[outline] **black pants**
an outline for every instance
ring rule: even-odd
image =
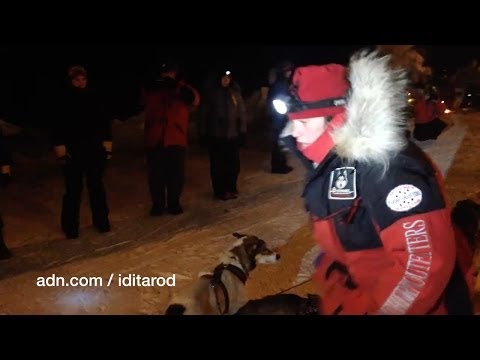
[[[284,116],[281,117],[275,116],[269,120],[271,120],[271,125],[270,129],[272,138],[271,139],[271,172],[282,172],[286,170],[288,166],[287,161],[287,157],[286,153],[282,150],[282,146],[280,146],[278,141],[281,133],[285,126],[288,121],[288,118]]]
[[[151,197],[153,203],[160,207],[166,206],[170,209],[174,209],[180,207],[180,199],[183,189],[185,181],[185,166],[186,148],[182,146],[169,146],[167,147],[159,147],[147,149],[148,180]]]
[[[103,178],[106,162],[105,156],[102,153],[97,156],[91,156],[80,159],[73,159],[63,166],[63,171],[65,183],[65,192],[63,200],[61,223],[64,232],[78,232],[79,224],[80,206],[83,187],[83,178],[86,177],[86,183],[89,194],[89,201],[92,214],[92,221],[95,226],[101,227],[108,222],[108,218],[109,210],[107,204],[105,187],[103,183]]]
[[[271,172],[280,171],[278,172],[284,171],[287,167],[287,157],[286,153],[282,150],[282,146],[280,146],[278,141],[280,133],[280,131],[274,131],[272,137],[271,163]]]
[[[237,192],[237,181],[240,170],[240,159],[238,142],[237,138],[228,139],[220,138],[210,138],[209,143],[210,173],[212,185],[215,196],[222,196],[228,192],[233,193]]]

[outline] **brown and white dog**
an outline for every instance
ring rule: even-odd
[[[234,233],[233,235],[237,240],[228,251],[221,255],[220,262],[211,273],[202,273],[192,287],[188,287],[183,291],[174,296],[166,310],[165,315],[230,315],[236,313],[240,307],[246,304],[248,300],[245,291],[245,283],[249,276],[250,272],[256,268],[257,264],[274,264],[279,260],[280,255],[269,249],[264,241],[253,235]]]

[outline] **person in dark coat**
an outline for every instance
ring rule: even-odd
[[[237,198],[238,194],[237,182],[240,171],[240,147],[245,145],[247,128],[245,103],[239,87],[233,80],[230,71],[226,71],[219,76],[216,85],[207,93],[202,112],[200,130],[202,137],[207,139],[210,163],[210,173],[214,197],[223,200],[229,200]]]
[[[290,79],[294,67],[293,63],[286,61],[282,61],[277,65],[276,70],[275,79],[269,90],[267,97],[267,107],[271,123],[272,148],[271,153],[271,172],[277,174],[286,174],[292,171],[292,167],[288,165],[287,159],[287,155],[285,148],[279,140],[279,137],[287,122],[288,118],[286,114],[280,114],[274,110],[272,103],[275,99],[289,93]]]
[[[109,211],[103,179],[107,161],[111,158],[112,150],[112,119],[105,108],[96,95],[87,85],[87,72],[82,66],[72,66],[68,72],[69,85],[59,106],[59,112],[52,130],[52,138],[56,156],[62,168],[65,182],[65,193],[63,197],[61,220],[61,227],[67,238],[72,239],[79,237],[79,221],[81,197],[83,186],[83,181],[85,177],[89,196],[93,224],[99,232],[109,232],[111,228],[109,220]]]

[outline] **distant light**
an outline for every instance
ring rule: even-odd
[[[448,109],[445,109],[444,112],[446,114],[450,114],[452,111]]]
[[[412,103],[416,100],[413,99],[408,99],[408,103]]]
[[[446,102],[442,100],[441,103],[444,104]]]
[[[231,73],[231,72],[227,70],[225,74],[228,75],[232,74]]]
[[[472,94],[467,94],[467,96],[472,96]]]
[[[406,94],[409,96],[411,96],[411,93],[409,92]]]
[[[273,105],[276,111],[280,114],[282,114],[282,115],[287,113],[287,106],[285,102],[281,100],[275,99],[277,100],[273,100]]]

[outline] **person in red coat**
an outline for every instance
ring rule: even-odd
[[[320,313],[327,315],[422,314],[472,314],[471,276],[472,254],[465,252],[468,242],[459,232],[455,232],[444,196],[441,175],[421,149],[405,138],[405,102],[403,97],[407,82],[404,71],[389,68],[389,57],[363,51],[352,57],[348,68],[338,64],[317,65],[298,67],[293,74],[290,98],[277,101],[277,110],[287,112],[290,121],[281,137],[292,137],[309,170],[303,195],[306,208],[310,215],[313,234],[321,249],[321,253],[315,262],[316,268],[315,278],[321,296]]]
[[[183,209],[180,203],[181,196],[185,180],[185,160],[188,137],[188,125],[191,106],[198,107],[200,100],[198,92],[191,86],[177,79],[178,68],[176,64],[163,64],[160,71],[160,77],[143,90],[143,101],[145,108],[145,139],[147,151],[148,176],[149,186],[152,201],[151,216],[157,216],[162,215],[166,209],[170,214],[177,215],[183,213]]]
[[[436,138],[447,128],[447,124],[441,119],[446,109],[445,102],[440,100],[437,91],[432,87],[427,87],[425,91],[415,91],[416,99],[414,106],[414,119],[415,127],[413,135],[415,139],[421,141],[438,139]]]

